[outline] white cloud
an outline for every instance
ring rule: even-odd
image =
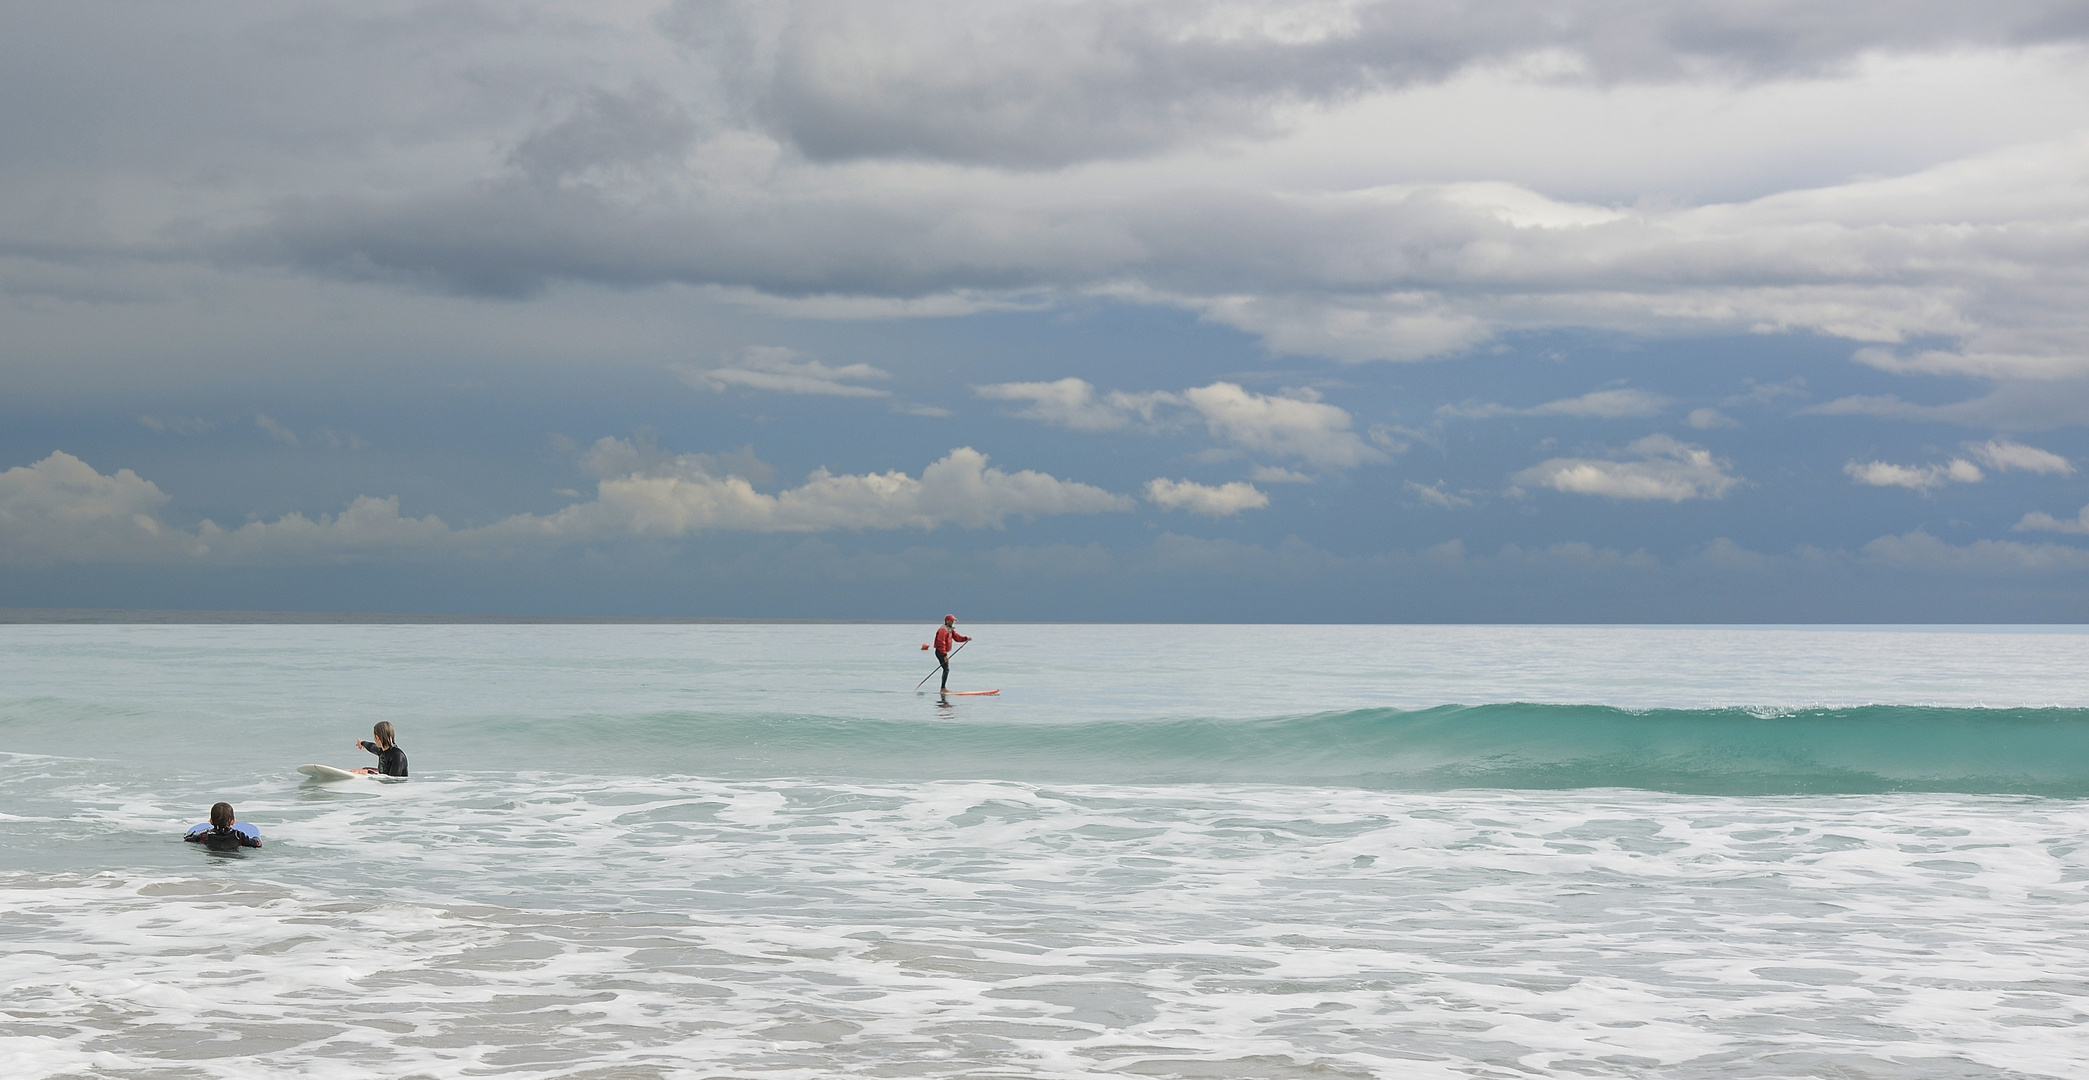
[[[310,519],[296,512],[269,522],[251,521],[229,531],[206,519],[190,531],[172,527],[157,515],[170,497],[127,468],[106,476],[70,454],[56,452],[36,464],[0,472],[0,564],[151,562],[243,562],[322,561],[361,554],[390,555],[452,542],[459,536],[437,517],[402,518],[397,498],[359,497],[340,514]]]
[[[2089,534],[2089,506],[2085,506],[2073,520],[2060,520],[2043,511],[2036,511],[2025,514],[2013,527],[2013,531],[2044,531],[2068,534]]]
[[[1665,397],[1634,389],[1616,389],[1593,392],[1576,397],[1545,403],[1527,410],[1529,415],[1540,416],[1555,415],[1582,418],[1608,419],[1646,417],[1659,414],[1669,402]]]
[[[1366,444],[1351,429],[1351,415],[1338,407],[1324,403],[1310,391],[1293,391],[1289,397],[1257,394],[1232,383],[1222,381],[1182,392],[1182,398],[1203,418],[1209,431],[1221,440],[1248,451],[1293,458],[1315,465],[1341,467],[1388,460],[1387,454]]]
[[[2089,423],[2089,380],[2002,382],[1978,397],[1940,405],[1926,405],[1910,402],[1894,395],[1856,395],[1840,398],[1801,410],[1802,414],[1829,415],[1855,415],[1949,423],[1965,426],[2015,431],[2052,429]]]
[[[1857,362],[1891,373],[1909,375],[1971,376],[1980,378],[2042,380],[2077,377],[2083,373],[2081,365],[2070,357],[2058,355],[1984,353],[1965,350],[1924,350],[1902,354],[1886,348],[1870,347],[1857,350],[1852,356]]]
[[[1992,468],[2003,471],[2016,470],[2063,476],[2070,475],[2076,470],[2066,458],[2048,451],[1998,438],[1982,444],[1966,444],[1971,453]]]
[[[1097,431],[1123,429],[1138,421],[1152,423],[1159,405],[1181,403],[1178,396],[1166,393],[1131,394],[1119,391],[1098,395],[1093,385],[1079,378],[1065,378],[1050,382],[1021,382],[985,385],[974,388],[976,393],[991,400],[1028,402],[1028,406],[1014,414],[1020,417],[1056,424],[1078,431]]]
[[[693,387],[721,392],[734,388],[806,395],[880,398],[890,396],[888,391],[860,385],[860,380],[888,378],[887,372],[864,363],[830,367],[816,360],[802,359],[802,354],[784,347],[757,346],[744,349],[726,366],[708,369],[684,368],[678,373]]]
[[[1149,302],[1174,304],[1199,311],[1204,318],[1258,336],[1274,353],[1319,356],[1355,363],[1382,360],[1407,361],[1441,357],[1483,344],[1495,335],[1490,323],[1481,313],[1460,309],[1456,302],[1433,292],[1399,291],[1376,295],[1315,294],[1200,296],[1167,289],[1112,290],[1137,293]]]
[[[1937,407],[1923,406],[1908,402],[1894,395],[1849,395],[1800,410],[1803,415],[1841,416],[1851,415],[1898,419],[1940,419]]]
[[[1741,426],[1737,422],[1715,409],[1708,407],[1701,407],[1690,412],[1685,420],[1691,427],[1698,430],[1708,430],[1716,428],[1728,428]]]
[[[265,414],[256,414],[255,423],[258,428],[275,439],[288,444],[295,445],[299,443],[299,438],[294,431],[280,424]]]
[[[1473,506],[1471,499],[1446,491],[1443,481],[1439,480],[1435,485],[1423,485],[1413,481],[1406,481],[1406,488],[1427,503],[1444,508],[1456,508]]]
[[[361,556],[388,556],[450,544],[460,535],[435,515],[416,519],[401,516],[398,497],[359,496],[338,515],[321,515],[315,520],[294,512],[270,522],[249,522],[229,531],[206,520],[195,531],[204,554],[218,561],[241,562],[326,561]]]
[[[1770,559],[1764,555],[1746,548],[1726,537],[1719,537],[1712,540],[1696,553],[1699,560],[1706,565],[1720,569],[1740,571],[1758,571],[1770,565]]]
[[[1966,545],[1952,545],[1920,529],[1898,536],[1879,537],[1859,549],[1866,559],[1887,565],[1927,570],[1998,573],[2078,572],[2089,568],[2089,550],[2061,544],[2027,544],[2013,541],[1979,540]]]
[[[1405,454],[1411,447],[1410,439],[1420,439],[1427,442],[1436,443],[1435,437],[1427,433],[1421,433],[1394,425],[1374,424],[1366,431],[1367,438],[1374,444],[1395,455]]]
[[[1964,459],[1954,459],[1946,465],[1904,466],[1879,461],[1845,463],[1844,471],[1857,483],[1870,486],[1894,486],[1925,492],[1949,482],[1974,483],[1982,481],[1984,476],[1977,466]]]
[[[1511,479],[1515,487],[1547,487],[1565,493],[1596,495],[1617,499],[1681,501],[1694,498],[1720,498],[1741,479],[1727,471],[1730,464],[1713,456],[1707,449],[1657,434],[1638,440],[1627,447],[1634,460],[1553,458],[1515,474]]]
[[[1303,473],[1277,466],[1257,466],[1250,471],[1250,480],[1257,483],[1274,484],[1296,484],[1313,483],[1313,478]]]
[[[163,527],[156,514],[170,497],[128,468],[106,477],[70,453],[55,452],[32,465],[14,467],[0,474],[0,561],[16,565],[65,561],[144,561],[190,554],[199,550],[192,538]]]
[[[1165,510],[1183,510],[1209,517],[1225,517],[1250,509],[1260,509],[1269,506],[1269,497],[1248,483],[1235,481],[1216,486],[1205,485],[1186,480],[1178,481],[1157,477],[1146,484],[1145,493],[1149,501]]]
[[[1440,406],[1437,411],[1440,415],[1462,418],[1491,418],[1507,416],[1561,416],[1586,419],[1607,419],[1638,418],[1658,415],[1669,403],[1666,397],[1634,389],[1614,389],[1594,392],[1528,407],[1515,407],[1495,403],[1477,402]]]
[[[1368,444],[1353,429],[1353,419],[1347,411],[1322,401],[1311,389],[1290,390],[1278,395],[1264,395],[1224,381],[1176,392],[1100,393],[1086,380],[1068,378],[1050,382],[1005,383],[976,387],[975,392],[991,399],[1028,403],[1016,415],[1084,431],[1116,430],[1137,425],[1153,430],[1174,425],[1185,411],[1200,420],[1210,435],[1234,449],[1327,467],[1344,467],[1389,460],[1387,453]]]

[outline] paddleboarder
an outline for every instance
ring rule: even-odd
[[[960,634],[955,629],[955,616],[947,613],[942,624],[936,633],[933,648],[941,670],[941,682],[938,689],[946,692],[950,672],[949,657],[954,648],[954,643],[969,642],[970,638]]]

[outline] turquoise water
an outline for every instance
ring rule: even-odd
[[[1203,1076],[2070,1077],[2089,1068],[2089,802],[2089,635],[2076,630],[973,626],[953,683],[1002,695],[948,700],[916,692],[929,625],[507,626],[0,626],[0,1074],[11,1076]],[[376,720],[395,723],[415,774],[407,783],[307,783],[291,770],[305,760],[353,767]],[[177,840],[221,798],[268,837],[263,850],[219,857]]]

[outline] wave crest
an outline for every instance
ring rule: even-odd
[[[1891,705],[1797,709],[1631,710],[1606,706],[1507,703],[1417,710],[1376,709],[1248,719],[1180,718],[1141,721],[963,724],[796,715],[732,716],[681,714],[590,721],[588,761],[565,764],[621,772],[640,760],[667,772],[740,777],[816,776],[919,780],[985,778],[1049,782],[1318,784],[1404,790],[1626,788],[1701,794],[1864,794],[1905,791],[2089,797],[2089,708],[1977,709]]]

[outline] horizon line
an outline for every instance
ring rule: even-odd
[[[682,616],[294,611],[260,610],[85,608],[0,608],[0,625],[744,625],[767,624],[841,625],[906,625],[937,621],[932,615],[917,619],[841,617],[742,616]],[[1805,621],[1722,622],[1669,621],[1589,622],[1535,621],[1409,622],[1210,620],[1171,621],[1030,619],[978,619],[965,621],[977,624],[1092,625],[1187,625],[1526,627],[1698,627],[1838,629],[1851,628],[1943,629],[1958,628],[2089,629],[2089,623],[2023,622],[1926,623]]]

